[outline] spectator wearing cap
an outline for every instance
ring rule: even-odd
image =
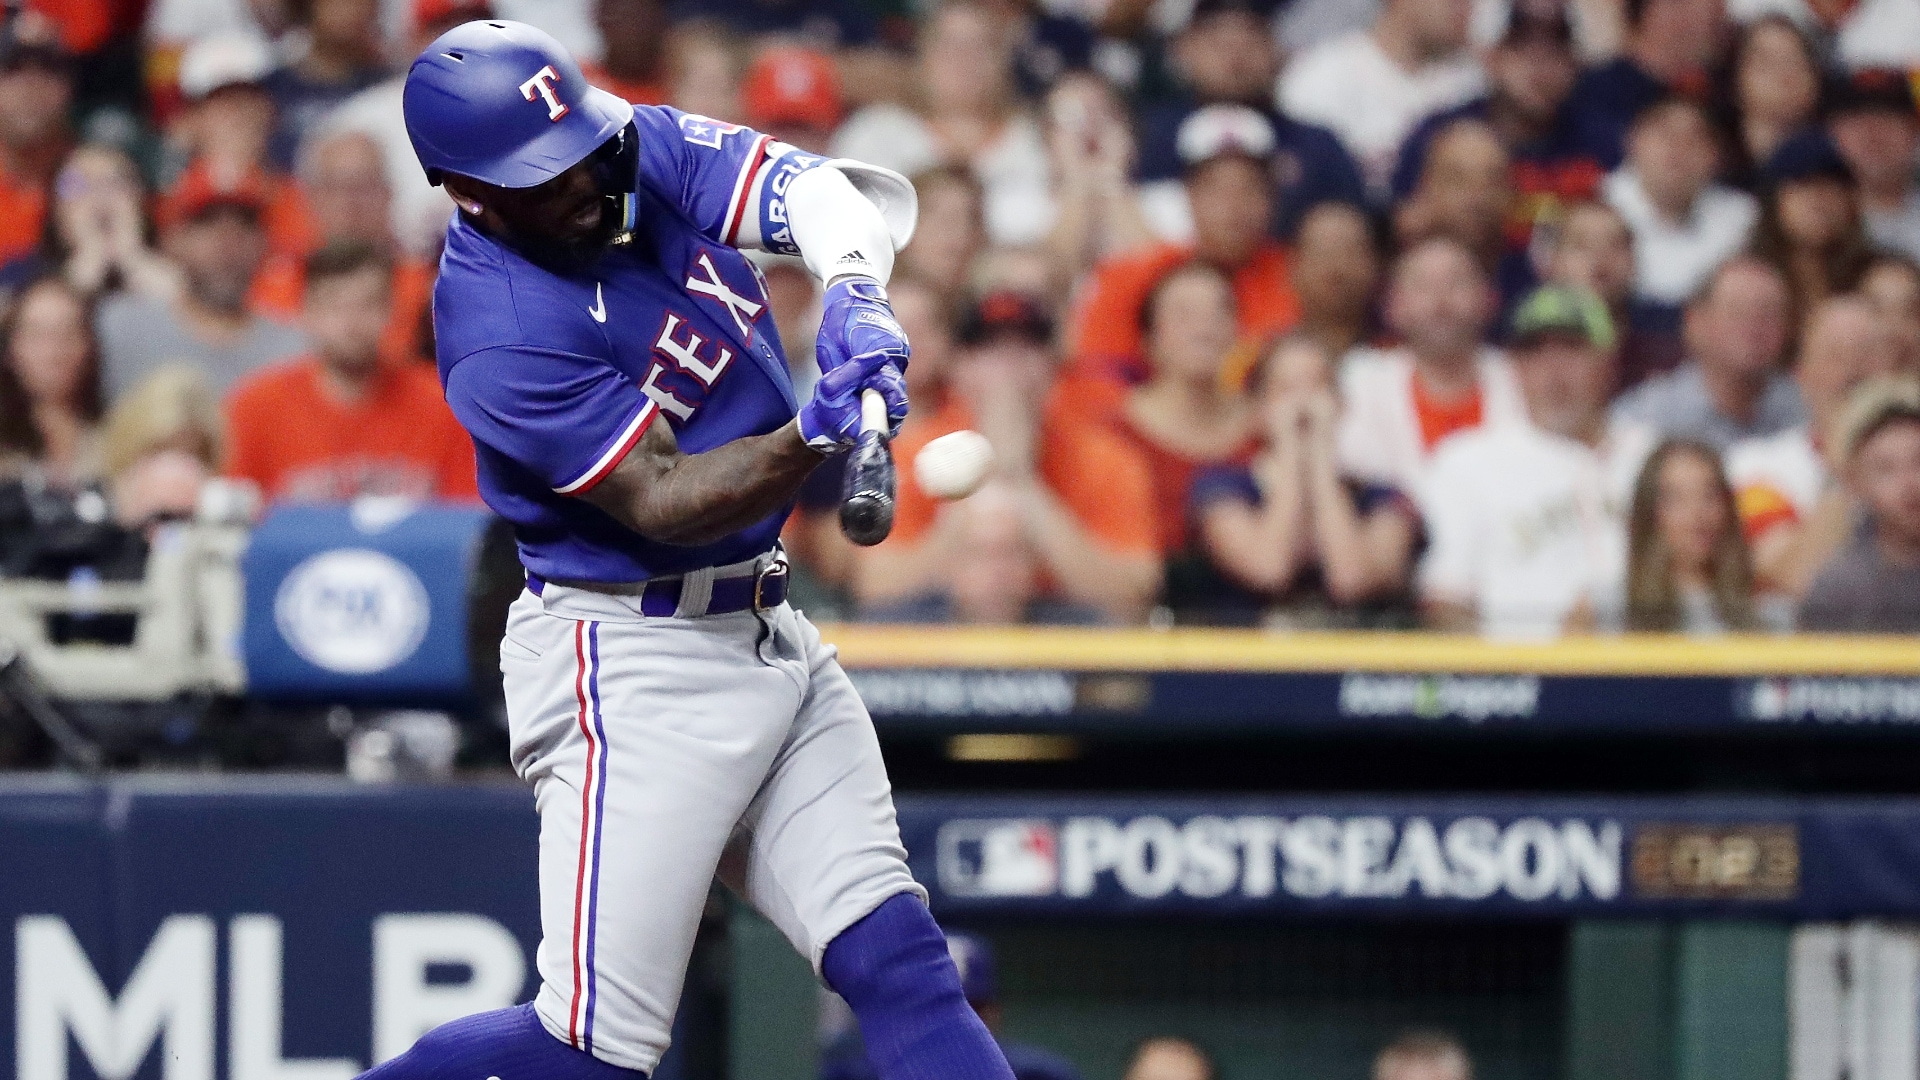
[[[52,27],[43,21],[22,19],[22,36],[13,40],[0,56],[0,260],[14,259],[31,251],[41,242],[52,180],[73,143],[67,116],[75,94],[70,59],[54,38]]]
[[[1093,611],[1118,622],[1140,622],[1160,586],[1161,565],[1153,528],[1158,508],[1149,466],[1133,444],[1071,402],[1072,388],[1057,384],[1052,322],[1043,303],[1019,293],[995,292],[974,303],[960,324],[960,349],[933,385],[917,392],[926,422],[904,428],[893,449],[905,473],[922,446],[947,432],[970,428],[982,432],[994,447],[992,528],[1002,530],[1009,514],[1016,520],[1019,542],[1014,548],[1033,567],[1036,595],[1069,605],[1055,613]],[[905,482],[898,493],[893,534],[886,543],[860,552],[854,591],[863,611],[890,609],[934,595],[951,597],[952,564],[967,548],[967,530],[981,523],[958,513],[981,496],[944,507]]]
[[[1394,228],[1403,248],[1428,236],[1445,235],[1464,243],[1495,287],[1502,313],[1534,286],[1536,274],[1525,231],[1508,228],[1518,205],[1507,153],[1489,122],[1462,117],[1437,133],[1425,156],[1419,185],[1394,210]]]
[[[747,125],[810,153],[824,153],[842,117],[842,99],[838,71],[829,55],[801,46],[775,45],[762,50],[749,67],[740,92]]]
[[[1053,227],[1058,214],[1052,197],[1049,158],[1042,127],[1020,102],[1014,84],[1012,42],[996,9],[982,0],[944,0],[921,27],[916,53],[916,73],[925,107],[918,111],[893,103],[869,104],[849,117],[832,140],[831,154],[887,167],[909,176],[941,163],[965,164],[983,186],[986,230],[993,244],[1019,246],[1043,241]]]
[[[1920,108],[1916,104],[1912,81],[1904,71],[1873,69],[1855,72],[1837,89],[1827,128],[1856,179],[1867,232],[1875,244],[1920,261],[1920,183],[1916,183],[1914,163],[1920,152]]]
[[[1815,44],[1784,14],[1769,14],[1744,25],[1736,35],[1727,74],[1720,85],[1719,126],[1733,136],[1727,141],[1732,150],[1724,171],[1727,181],[1746,188],[1756,187],[1759,169],[1789,137],[1819,122],[1824,74]]]
[[[372,138],[359,131],[340,131],[317,136],[303,151],[299,175],[308,199],[318,245],[349,243],[370,246],[391,263],[388,279],[392,294],[381,342],[383,355],[393,359],[412,358],[421,354],[421,334],[427,318],[437,268],[430,262],[405,254],[391,232],[391,193],[381,149]],[[305,279],[306,258],[277,255],[266,260],[249,293],[252,309],[284,322],[296,322],[309,291]]]
[[[1835,444],[1841,415],[1849,398],[1865,381],[1897,373],[1901,355],[1892,328],[1869,300],[1851,295],[1828,299],[1810,312],[1792,375],[1808,414],[1808,422],[1770,436],[1742,440],[1726,452],[1726,468],[1737,495],[1742,527],[1753,550],[1754,567],[1762,586],[1777,595],[1802,597],[1814,573],[1840,545],[1848,529],[1849,510],[1835,488],[1826,455]]]
[[[186,365],[200,371],[215,394],[222,393],[243,375],[264,364],[302,352],[305,338],[296,330],[253,313],[247,306],[248,291],[265,254],[266,242],[262,221],[268,207],[268,197],[256,181],[225,189],[215,187],[205,175],[189,173],[162,204],[162,250],[181,269],[182,287],[171,302],[122,292],[101,303],[96,320],[102,348],[102,374],[110,399],[164,365]]]
[[[1607,306],[1618,338],[1616,364],[1619,391],[1632,388],[1649,377],[1672,371],[1685,357],[1677,310],[1648,302],[1635,295],[1636,259],[1633,236],[1622,214],[1604,202],[1588,201],[1567,206],[1554,231],[1545,273],[1549,282],[1584,289],[1599,297]]]
[[[1613,384],[1613,328],[1605,307],[1592,293],[1546,285],[1524,299],[1514,313],[1510,334],[1512,360],[1525,407],[1525,422],[1490,425],[1454,436],[1438,449],[1418,495],[1431,542],[1419,571],[1419,590],[1430,626],[1503,638],[1549,638],[1561,633],[1619,623],[1626,561],[1626,512],[1639,468],[1656,441],[1653,431],[1631,421],[1608,418],[1607,403]]]
[[[1400,150],[1392,187],[1396,201],[1408,198],[1421,183],[1429,148],[1439,134],[1460,119],[1484,121],[1506,152],[1514,198],[1504,223],[1509,248],[1526,249],[1535,223],[1557,221],[1566,205],[1593,197],[1604,174],[1599,150],[1572,114],[1568,100],[1580,69],[1566,12],[1556,7],[1543,13],[1516,2],[1502,38],[1487,54],[1489,94],[1436,114],[1419,123]]]
[[[104,143],[82,144],[69,155],[56,178],[49,229],[40,248],[0,266],[0,287],[16,288],[44,275],[58,274],[89,300],[109,290],[124,289],[161,299],[170,298],[178,287],[178,271],[154,249],[146,214],[146,192],[136,164],[122,151]]]
[[[1709,75],[1722,49],[1726,19],[1725,0],[1626,0],[1627,40],[1623,55],[1584,74],[1576,84],[1570,102],[1576,121],[1593,144],[1604,168],[1616,168],[1626,156],[1629,132],[1643,112],[1663,98],[1676,95],[1704,102],[1710,87]]]
[[[271,46],[257,34],[225,32],[198,39],[185,50],[179,61],[179,89],[184,107],[168,131],[172,152],[186,161],[174,184],[176,188],[205,185],[220,190],[252,185],[264,192],[268,203],[264,220],[270,251],[298,256],[312,246],[311,223],[301,190],[268,156],[277,122],[276,105],[263,83],[275,67]]]
[[[1341,473],[1381,486],[1411,492],[1437,446],[1457,432],[1525,417],[1509,359],[1485,343],[1496,311],[1496,299],[1483,270],[1465,245],[1442,233],[1416,243],[1402,254],[1391,271],[1385,303],[1386,321],[1401,343],[1391,348],[1355,350],[1341,366],[1340,381],[1344,414],[1338,435]]]
[[[1871,382],[1855,392],[1838,424],[1835,454],[1848,492],[1863,513],[1864,525],[1816,576],[1800,610],[1799,628],[1809,632],[1920,633],[1920,384],[1912,376]]]
[[[1762,170],[1763,192],[1760,217],[1754,234],[1753,251],[1782,270],[1792,289],[1792,327],[1826,297],[1855,289],[1872,259],[1872,247],[1866,235],[1853,173],[1825,130],[1808,128],[1781,144]]]
[[[998,997],[997,962],[991,945],[984,937],[965,931],[947,931],[946,936],[949,953],[959,973],[963,993],[990,1033],[995,1037],[1016,1080],[1079,1080],[1081,1074],[1071,1062],[1041,1047],[999,1038],[1002,1012]],[[879,1075],[870,1062],[856,1030],[839,1039],[822,1053],[821,1080],[878,1080]]]
[[[1171,41],[1168,58],[1179,88],[1177,96],[1148,102],[1140,110],[1137,173],[1150,221],[1163,236],[1182,240],[1191,234],[1191,212],[1181,180],[1185,162],[1179,150],[1179,130],[1188,117],[1202,107],[1219,104],[1244,106],[1260,112],[1274,130],[1273,173],[1277,188],[1274,233],[1283,239],[1293,237],[1303,213],[1318,203],[1329,201],[1363,204],[1367,195],[1356,164],[1335,135],[1326,128],[1292,119],[1274,108],[1272,90],[1281,65],[1278,47],[1264,14],[1250,0],[1200,0],[1187,23]]]
[[[268,151],[272,161],[284,170],[296,163],[301,145],[342,102],[386,78],[379,20],[379,0],[307,0],[300,12],[299,27],[305,31],[309,45],[302,57],[271,72],[261,83],[276,103],[277,127]]]
[[[1284,246],[1270,237],[1269,228],[1276,212],[1273,190],[1267,179],[1275,144],[1273,130],[1257,111],[1237,105],[1212,105],[1196,111],[1181,125],[1180,152],[1187,164],[1184,183],[1193,212],[1194,232],[1192,244],[1165,242],[1108,259],[1096,267],[1085,284],[1075,317],[1071,346],[1078,375],[1118,385],[1145,376],[1144,314],[1149,296],[1170,270],[1194,260],[1212,267],[1231,281],[1236,321],[1232,326],[1242,338],[1253,342],[1292,326],[1300,313],[1290,280],[1290,261]]]
[[[347,99],[329,115],[325,129],[329,132],[355,131],[371,137],[381,147],[391,196],[389,216],[392,236],[408,256],[435,259],[454,208],[446,193],[428,182],[406,132],[403,107],[404,73],[396,74]],[[410,48],[415,56],[448,30],[465,22],[494,17],[491,0],[413,0],[413,36]],[[311,247],[291,253],[299,258]]]
[[[1789,291],[1783,275],[1769,262],[1739,254],[1717,269],[1685,311],[1684,336],[1691,358],[1669,373],[1649,378],[1620,397],[1614,406],[1616,414],[1652,427],[1662,437],[1694,439],[1723,452],[1742,439],[1770,436],[1805,422],[1806,413],[1797,388],[1782,369],[1789,340]]]
[[[1406,587],[1420,524],[1410,499],[1394,489],[1345,477],[1339,468],[1336,437],[1341,409],[1335,386],[1334,356],[1312,338],[1293,334],[1274,344],[1251,380],[1263,447],[1250,464],[1210,468],[1196,478],[1189,499],[1198,531],[1202,560],[1188,580],[1170,573],[1167,602],[1177,613],[1197,608],[1207,621],[1235,621],[1259,615],[1266,625],[1299,628],[1410,626]]]
[[[396,496],[417,500],[478,499],[472,444],[447,407],[434,372],[422,365],[395,361],[383,355],[381,331],[391,308],[393,266],[384,250],[360,241],[338,241],[308,256],[303,277],[307,294],[301,320],[314,349],[308,356],[271,365],[240,380],[227,397],[225,407],[229,445],[225,474],[255,483],[268,501],[346,501],[363,495]]]
[[[1636,294],[1645,301],[1677,309],[1686,303],[1721,263],[1746,245],[1760,211],[1752,196],[1714,181],[1720,163],[1716,139],[1705,108],[1691,99],[1670,95],[1649,106],[1634,120],[1628,140],[1626,162],[1603,181],[1602,197],[1625,219],[1634,236],[1637,272]]]
[[[666,57],[669,22],[666,0],[594,0],[593,17],[603,45],[601,59],[582,65],[588,82],[637,104],[666,105],[669,96]]]
[[[1471,0],[1384,0],[1372,26],[1310,47],[1292,60],[1278,82],[1277,99],[1281,110],[1298,121],[1323,125],[1335,132],[1359,162],[1370,191],[1384,202],[1402,143],[1423,117],[1478,97],[1486,88],[1485,73],[1467,46]]]

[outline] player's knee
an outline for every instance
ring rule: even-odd
[[[947,996],[962,997],[960,981],[943,934],[924,903],[913,894],[901,893],[892,897],[829,943],[821,969],[828,984],[857,1010],[867,1002],[891,1002],[903,1005]]]

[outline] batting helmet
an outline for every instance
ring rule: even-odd
[[[633,120],[631,103],[588,84],[577,64],[558,41],[535,27],[512,21],[486,20],[465,23],[440,36],[412,64],[403,89],[403,111],[409,138],[430,181],[438,185],[444,173],[463,175],[504,188],[529,188],[555,177],[588,156]]]

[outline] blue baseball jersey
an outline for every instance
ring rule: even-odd
[[[632,238],[579,270],[561,274],[536,265],[461,219],[450,226],[433,299],[438,365],[449,405],[475,442],[480,489],[487,504],[512,524],[524,567],[547,580],[630,582],[749,559],[771,548],[791,507],[709,545],[676,546],[645,539],[580,497],[605,478],[654,422],[670,424],[684,453],[701,453],[742,437],[773,433],[796,416],[797,402],[758,270],[737,249],[748,246],[797,255],[786,222],[785,191],[793,178],[823,161],[748,129],[669,109],[635,106],[639,143]]]

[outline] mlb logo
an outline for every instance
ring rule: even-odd
[[[966,819],[943,823],[937,837],[939,886],[950,897],[965,898],[1041,897],[1055,894],[1058,884],[1058,849],[1056,824],[1046,819]]]

